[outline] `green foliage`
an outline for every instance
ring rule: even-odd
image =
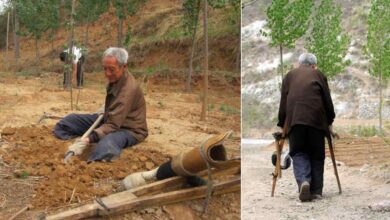
[[[269,36],[271,39],[270,46],[280,46],[288,48],[293,48],[295,45],[295,41],[304,35],[307,29],[309,23],[309,19],[313,2],[312,0],[296,0],[292,1],[286,0],[273,0],[271,4],[267,10],[267,27],[271,30],[270,33],[260,32],[265,36]]]
[[[128,25],[127,30],[125,37],[124,44],[125,47],[129,47],[131,39],[132,39],[132,32],[131,25]]]
[[[20,178],[25,179],[29,177],[29,173],[26,171],[22,171],[21,175],[20,173]]]
[[[276,123],[276,118],[272,116],[275,111],[274,107],[270,105],[266,105],[259,102],[259,101],[255,99],[257,98],[247,94],[242,94],[242,106],[246,106],[242,108],[242,122],[243,136],[248,136],[250,130],[253,129],[272,128]]]
[[[371,8],[368,19],[367,49],[367,50],[372,67],[370,70],[370,74],[377,77],[381,74],[383,79],[390,78],[390,1],[386,0],[373,0]]]
[[[78,0],[78,4],[76,9],[76,13],[75,20],[79,23],[90,23],[95,21],[98,20],[101,15],[109,9],[109,0]]]
[[[32,35],[35,39],[40,39],[43,33],[48,29],[58,27],[58,8],[57,1],[53,0],[14,0],[13,5],[17,11],[20,23],[24,27],[28,34]]]
[[[366,137],[381,136],[381,133],[379,129],[378,129],[374,126],[358,126],[356,127],[351,127],[349,133],[355,135],[362,137]]]
[[[199,0],[185,0],[183,4],[184,13],[183,22],[183,26],[186,35],[192,35],[198,24],[199,14],[202,9],[201,2],[203,1]],[[226,10],[230,5],[228,13],[229,13],[227,22],[233,25],[239,23],[241,14],[240,5],[240,0],[208,0],[208,3],[212,8],[217,9],[225,8]],[[236,26],[234,30],[237,30]],[[222,24],[218,24],[219,26]]]
[[[342,33],[341,20],[341,16],[342,12],[339,6],[335,7],[334,0],[322,0],[316,11],[316,15],[314,17],[312,30],[307,38],[306,49],[310,52],[316,55],[318,62],[318,67],[325,75],[332,77],[343,71],[346,66],[350,64],[350,61],[344,61],[345,56],[346,56],[350,40],[348,35]]]
[[[185,32],[185,34],[189,35],[193,35],[192,34],[195,28],[196,29],[198,22],[200,9],[201,3],[200,5],[201,0],[185,0],[183,4],[184,14],[183,21],[183,25]]]
[[[126,16],[131,16],[135,14],[137,10],[145,1],[141,0],[113,0],[112,3],[115,9],[115,12],[116,16],[120,19],[124,19],[128,17]]]
[[[222,104],[221,103],[220,108],[219,110],[224,113],[228,115],[238,114],[240,111],[233,107],[226,104]]]
[[[215,108],[214,104],[208,104],[207,109],[207,111],[211,111]]]

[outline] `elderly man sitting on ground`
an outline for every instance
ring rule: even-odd
[[[105,76],[108,81],[107,92],[105,100],[104,114],[102,122],[98,126],[88,137],[77,140],[79,148],[84,148],[91,143],[97,143],[96,147],[87,161],[110,161],[114,158],[119,156],[122,149],[128,146],[132,146],[142,141],[148,136],[148,132],[146,118],[146,106],[144,97],[142,92],[134,77],[127,71],[128,52],[122,48],[111,47],[104,52],[103,59],[103,65]],[[57,138],[65,140],[80,136],[87,131],[98,118],[98,113],[94,114],[70,114],[56,124],[54,130],[54,134]]]

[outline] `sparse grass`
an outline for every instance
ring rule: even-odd
[[[158,104],[159,108],[165,108],[165,106],[163,102],[160,101],[156,104]]]
[[[214,104],[208,104],[207,111],[211,111],[215,108]]]
[[[222,104],[221,103],[220,108],[219,110],[224,113],[228,115],[238,114],[240,111],[233,107],[226,104]]]
[[[28,178],[29,177],[29,173],[26,171],[22,171],[18,177],[24,179]]]
[[[178,27],[171,28],[163,37],[167,39],[181,39],[189,37],[185,34],[185,33],[182,27],[178,26]]]
[[[386,144],[390,146],[390,138],[388,137],[384,137],[383,140],[384,140]]]
[[[26,78],[34,76],[38,76],[40,72],[41,71],[35,68],[28,68],[30,69],[25,69],[19,72],[16,72],[15,75],[19,77],[24,77]]]
[[[347,132],[350,134],[359,136],[364,137],[382,136],[383,135],[376,126],[352,126]]]
[[[261,104],[256,98],[246,94],[242,95],[242,122],[243,136],[247,136],[249,131],[252,129],[271,128],[276,125],[277,121],[277,113],[278,109],[268,105]]]

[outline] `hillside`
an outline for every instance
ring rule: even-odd
[[[183,14],[182,1],[174,0],[150,0],[137,11],[135,15],[127,18],[123,25],[125,34],[131,27],[131,39],[127,48],[130,52],[129,63],[130,68],[152,73],[170,69],[184,71],[188,66],[191,41],[190,36],[185,35],[182,20]],[[214,71],[237,72],[237,58],[239,35],[237,20],[231,17],[232,8],[214,9],[210,7],[209,18],[209,33],[210,69]],[[39,42],[39,49],[41,60],[39,64],[35,64],[35,43],[32,37],[21,37],[21,58],[17,65],[13,57],[13,44],[10,44],[8,60],[11,66],[10,70],[18,71],[31,70],[32,66],[50,72],[62,72],[63,65],[57,57],[69,40],[69,33],[61,27],[55,35],[53,45],[48,39],[50,34],[46,32]],[[84,69],[88,72],[99,71],[102,52],[108,47],[117,45],[117,21],[114,10],[110,9],[89,27],[89,38],[87,64]],[[200,72],[202,57],[203,37],[202,24],[200,19],[198,29],[194,68],[196,72]],[[76,24],[75,33],[75,40],[83,46],[86,30],[86,25]],[[0,71],[5,70],[4,59],[0,59]],[[9,42],[13,42],[11,33]],[[4,47],[1,54],[5,56]]]

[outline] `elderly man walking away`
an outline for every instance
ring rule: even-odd
[[[114,158],[119,156],[123,148],[134,145],[142,141],[148,136],[148,132],[146,118],[146,103],[142,92],[134,77],[127,71],[128,52],[122,48],[111,47],[104,52],[103,59],[103,65],[105,76],[108,81],[107,92],[105,100],[104,115],[103,119],[99,126],[87,137],[77,141],[77,146],[83,149],[91,143],[97,143],[96,147],[87,161],[110,161]],[[54,130],[54,134],[57,138],[65,140],[80,136],[87,131],[98,117],[98,114],[70,114],[56,124]]]
[[[299,67],[289,72],[283,80],[282,87],[277,126],[282,127],[286,126],[286,133],[288,137],[290,146],[290,155],[293,160],[293,165],[294,173],[299,189],[299,199],[302,201],[309,201],[315,198],[321,198],[323,189],[323,180],[325,153],[325,136],[333,122],[335,117],[334,109],[326,77],[317,69],[317,60],[315,55],[308,53],[300,54],[299,61]]]

